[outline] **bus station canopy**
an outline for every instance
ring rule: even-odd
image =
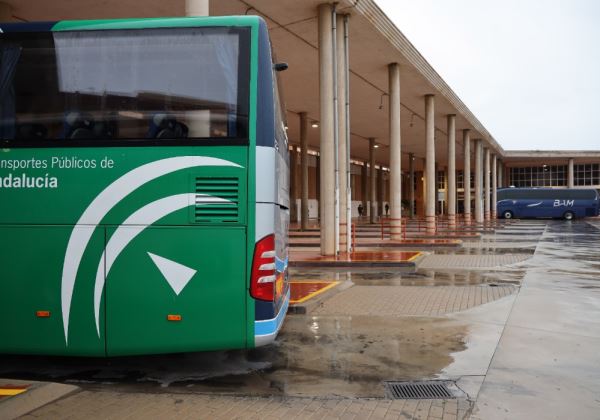
[[[504,151],[481,123],[412,44],[378,7],[373,0],[342,0],[337,3],[338,13],[349,15],[350,106],[351,122],[352,159],[367,161],[369,154],[369,138],[374,138],[379,147],[376,151],[376,162],[385,166],[389,165],[388,112],[388,63],[399,63],[401,71],[401,124],[403,167],[408,164],[408,153],[414,153],[416,167],[422,167],[425,150],[424,95],[435,94],[436,162],[445,166],[447,149],[446,115],[456,114],[456,129],[471,129],[471,139],[481,138],[496,153],[503,157]],[[322,0],[212,0],[210,4],[210,15],[260,15],[265,19],[269,27],[277,60],[289,63],[289,69],[281,74],[288,117],[289,136],[292,143],[299,143],[299,112],[306,112],[310,122],[319,124],[319,112],[318,7]],[[46,21],[50,20],[185,16],[185,1],[146,0],[142,3],[135,0],[106,0],[102,2],[91,0],[55,0],[41,3],[34,0],[4,0],[12,6],[13,15],[27,21]],[[319,129],[309,127],[309,146],[316,151],[319,147]],[[461,168],[463,157],[461,137],[457,135],[457,166]],[[456,57],[457,60],[469,60],[469,57]]]

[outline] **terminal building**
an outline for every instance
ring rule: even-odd
[[[16,22],[213,15],[259,15],[267,21],[276,58],[289,64],[289,70],[280,73],[286,109],[290,156],[291,219],[303,228],[316,224],[320,225],[321,255],[331,255],[348,249],[350,242],[341,240],[347,233],[350,220],[362,216],[364,221],[377,222],[381,216],[390,222],[392,238],[401,238],[403,217],[423,218],[429,233],[434,234],[437,219],[445,219],[451,227],[460,220],[481,224],[495,218],[496,190],[502,187],[600,188],[600,151],[505,150],[428,62],[372,0],[340,0],[334,3],[321,0],[170,0],[103,0],[54,0],[43,2],[32,0],[0,0],[0,22]]]

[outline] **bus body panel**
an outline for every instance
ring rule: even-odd
[[[247,221],[247,146],[201,147],[185,146],[179,147],[158,146],[146,148],[127,147],[99,148],[90,147],[84,148],[6,149],[0,152],[0,192],[3,202],[13,204],[0,207],[0,224],[27,224],[34,220],[38,224],[74,225],[85,210],[99,195],[104,189],[124,175],[133,174],[130,185],[140,184],[108,211],[102,220],[103,224],[120,224],[132,208],[170,194],[191,192],[205,193],[211,190],[219,193],[219,183],[230,179],[236,182],[239,202],[237,216],[230,218],[227,223],[245,225]],[[195,224],[212,223],[218,219],[208,222],[189,213],[178,213],[176,219],[161,219],[155,223]],[[160,166],[164,173],[156,173],[143,183],[137,174],[143,166],[148,164]],[[200,185],[196,188],[196,182],[207,181],[214,179],[215,186]],[[18,169],[7,168],[8,164],[19,165]],[[126,187],[120,186],[119,191]]]
[[[563,218],[568,211],[576,218],[599,216],[600,211],[598,194],[596,190],[590,189],[561,189],[539,188],[507,188],[498,190],[497,212],[499,217],[503,217],[504,213],[508,211],[516,218]]]
[[[61,305],[61,271],[64,259],[65,247],[73,228],[69,226],[27,225],[1,225],[0,230],[0,265],[2,272],[0,289],[0,352],[7,353],[62,355],[105,356],[104,335],[98,337],[94,325],[94,314],[91,304],[94,285],[92,281],[79,281],[75,289],[75,297],[71,306],[71,314],[78,314],[72,317],[70,325],[70,341],[68,347],[65,343]],[[79,270],[80,278],[93,278],[104,246],[104,229],[96,229],[92,234]],[[104,317],[103,306],[99,316]],[[89,227],[90,233],[95,229]]]
[[[182,227],[152,227],[145,229],[127,249],[113,266],[106,283],[106,336],[107,352],[109,356],[133,354],[195,351],[199,349],[206,350],[244,348],[246,339],[245,313],[246,289],[244,280],[246,276],[244,254],[246,246],[245,227],[224,228],[209,226],[192,228]],[[106,237],[112,237],[116,228],[109,228]]]
[[[35,160],[47,162],[46,168],[0,172],[3,183],[0,193],[3,202],[16,204],[1,206],[2,228],[0,262],[4,272],[0,286],[0,299],[5,322],[0,323],[0,336],[12,338],[0,341],[0,352],[86,355],[93,356],[108,354],[127,354],[127,345],[136,353],[216,348],[244,347],[248,321],[244,313],[247,287],[245,262],[247,207],[247,147],[160,147],[141,150],[131,148],[91,149],[14,149],[1,153],[0,160],[21,161]],[[220,300],[210,293],[193,294],[194,288],[184,289],[179,296],[172,291],[161,296],[164,305],[173,304],[173,311],[180,307],[176,302],[192,299],[204,315],[184,316],[181,324],[194,329],[187,342],[165,339],[169,334],[152,334],[155,344],[140,339],[141,332],[157,330],[156,322],[168,330],[178,328],[167,320],[167,313],[137,312],[137,304],[147,307],[144,301],[150,276],[141,273],[153,273],[154,278],[162,276],[161,291],[169,284],[148,254],[152,253],[189,267],[200,264],[192,281],[212,285]],[[72,290],[70,305],[63,307],[61,301],[66,285],[63,280],[68,244],[78,222],[85,212],[106,204],[111,199],[117,202],[107,207],[97,226],[84,224],[76,228],[90,231],[91,237],[83,249]],[[126,339],[117,326],[122,325],[139,333],[128,336],[132,341],[123,346],[111,347],[116,341],[105,343],[104,315],[107,302],[116,303],[107,310],[121,320],[114,323],[116,336]],[[235,217],[228,210],[221,215],[202,201],[207,194],[230,197],[231,185],[235,185]],[[54,156],[73,157],[98,162],[95,168],[53,168],[51,161]],[[101,289],[98,336],[93,301],[99,270],[105,268],[107,256],[115,261],[112,270],[102,274],[105,287]],[[15,187],[15,180],[23,176],[44,179],[46,173],[57,180],[56,187],[31,188]],[[143,184],[136,173],[146,165],[178,160],[183,164],[151,175]],[[201,318],[208,324],[214,317],[219,312],[221,334],[206,334],[196,321]],[[120,248],[112,245],[114,231],[140,231]],[[120,185],[118,190],[110,190],[132,173],[140,185]],[[164,255],[151,249],[171,244],[174,249]],[[184,196],[164,211],[160,203]],[[158,230],[166,235],[164,240],[152,239],[151,232]],[[184,241],[191,234],[199,243],[184,247]],[[108,301],[104,295],[110,285],[117,291]],[[49,311],[50,318],[36,317],[36,311]],[[158,307],[158,293],[153,293],[151,307]],[[68,343],[62,330],[64,319],[68,324]],[[219,190],[220,182],[231,182],[226,191]],[[151,214],[150,223],[141,216]],[[27,225],[33,220],[39,221],[40,225]],[[125,300],[115,299],[120,294],[127,296]],[[111,256],[110,251],[116,249],[120,254]],[[63,315],[63,310],[69,313],[68,321]],[[233,293],[232,284],[237,286],[237,293]],[[45,337],[51,330],[53,339]],[[175,229],[178,235],[167,235]],[[206,163],[222,166],[201,166]],[[202,268],[210,260],[211,266]]]

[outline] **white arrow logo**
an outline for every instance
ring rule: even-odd
[[[68,346],[69,321],[71,305],[76,278],[83,255],[96,229],[109,211],[130,194],[145,184],[163,176],[184,169],[199,167],[225,166],[243,168],[239,165],[222,159],[200,156],[181,156],[163,159],[145,164],[126,173],[112,183],[96,196],[83,213],[73,229],[66,249],[61,282],[61,305],[65,342]],[[155,201],[143,207],[129,217],[119,228],[125,230],[130,227],[128,221],[133,225],[140,225],[138,229],[130,229],[136,233],[132,234],[124,232],[115,245],[121,247],[115,254],[113,261],[131,240],[139,233],[165,215],[184,207],[195,204],[195,198],[190,199],[178,207],[172,208],[173,204],[179,204],[182,194]],[[97,333],[100,338],[99,320],[100,304],[105,278],[110,270],[110,264],[106,263],[106,272],[104,276],[103,260],[101,260],[95,284],[94,298]],[[152,221],[132,223],[139,219],[149,219]],[[169,208],[173,209],[165,214],[160,212]],[[111,248],[107,244],[107,250]]]
[[[182,291],[197,271],[179,263],[148,252],[148,254],[165,278],[166,280],[177,295]]]

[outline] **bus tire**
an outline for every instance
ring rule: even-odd
[[[513,217],[513,213],[509,210],[507,210],[502,213],[502,217],[505,219],[512,219]]]
[[[568,211],[563,214],[563,218],[566,220],[573,220],[574,218],[574,213],[570,211]]]

